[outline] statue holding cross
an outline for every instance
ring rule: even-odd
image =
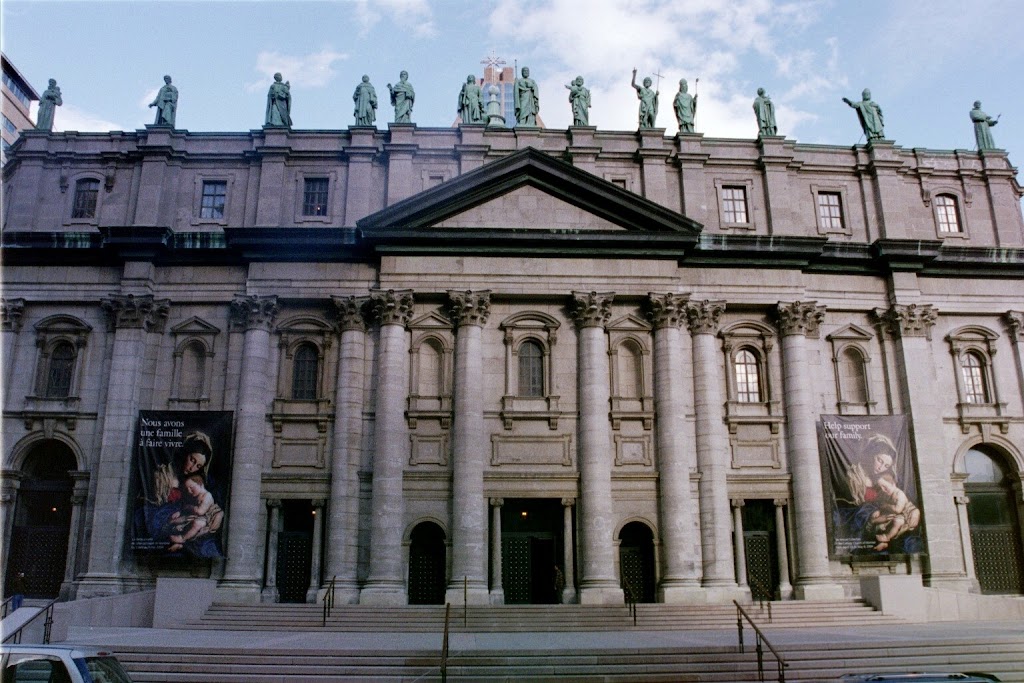
[[[633,68],[631,85],[636,90],[637,96],[640,101],[639,110],[639,129],[646,129],[654,128],[658,109],[658,103],[659,91],[651,89],[652,81],[651,77],[645,77],[642,86],[638,86],[636,82],[637,69]]]

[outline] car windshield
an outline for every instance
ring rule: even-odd
[[[83,660],[76,660],[79,669],[82,670],[83,666],[88,674],[86,680],[95,683],[132,683],[131,679],[123,669],[118,661],[113,657],[87,657]]]

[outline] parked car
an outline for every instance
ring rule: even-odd
[[[0,666],[3,672],[2,683],[132,683],[130,679],[112,653],[95,648],[59,645],[27,645],[0,645]]]
[[[988,683],[1001,680],[992,674],[980,673],[938,673],[916,672],[910,673],[851,674],[843,676],[841,680],[845,683],[936,683],[946,682],[967,683]]]

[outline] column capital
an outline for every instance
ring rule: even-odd
[[[411,289],[399,290],[387,289],[389,290],[375,289],[370,291],[369,309],[375,322],[380,325],[399,325],[404,327],[412,319],[413,293]]]
[[[819,327],[825,316],[826,307],[813,301],[805,302],[797,301],[791,303],[779,302],[777,306],[778,324],[782,336],[801,335],[814,338],[818,337]]]
[[[101,307],[107,314],[111,329],[141,329],[145,331],[162,332],[169,314],[170,304],[169,299],[156,299],[151,295],[139,295],[129,294],[125,295],[113,294],[101,300]]]
[[[1011,338],[1020,341],[1024,341],[1024,312],[1010,310],[1005,313],[1003,317]]]
[[[233,327],[245,330],[258,329],[270,330],[279,309],[277,296],[236,295],[230,305],[230,322]]]
[[[931,330],[938,318],[938,310],[930,304],[912,304],[906,305],[894,304],[888,309],[877,308],[873,310],[874,315],[888,333],[896,337],[924,337],[929,340],[931,339]]]
[[[646,317],[653,323],[655,329],[670,327],[680,327],[683,321],[687,319],[686,306],[689,296],[688,294],[668,293],[648,293]]]
[[[730,501],[730,505],[734,508],[738,509],[739,508],[743,508],[745,504],[745,499],[739,498],[731,498]]]
[[[449,313],[457,328],[468,324],[479,327],[486,325],[490,312],[490,290],[449,290],[448,295],[451,301]]]
[[[22,317],[24,312],[25,302],[24,298],[0,298],[0,330],[19,332],[22,326]]]
[[[503,506],[504,502],[503,498],[490,498],[489,501],[490,505],[493,507],[499,508]]]
[[[338,296],[332,296],[339,331],[352,330],[366,332],[366,320],[364,314],[364,308],[369,301],[369,297],[358,297],[349,295],[344,297]]]
[[[573,291],[570,314],[578,328],[599,327],[604,328],[611,316],[611,304],[614,298],[614,293],[610,292],[600,293]]]
[[[326,503],[325,499],[321,498],[315,498],[310,501],[312,507],[315,509],[324,507]]]
[[[702,334],[708,334],[713,335],[717,333],[720,322],[720,318],[726,307],[726,302],[722,300],[705,300],[701,301],[689,301],[685,303],[688,328],[693,335]]]
[[[970,502],[970,498],[966,495],[957,495],[959,496],[954,496],[954,500],[955,504],[962,506],[967,506]]]
[[[576,499],[567,497],[561,499],[561,503],[563,507],[573,507],[576,503]]]
[[[789,505],[788,499],[778,498],[773,500],[774,506],[778,508],[782,508]]]
[[[277,498],[269,498],[265,501],[268,508],[278,508],[282,506],[282,500]]]

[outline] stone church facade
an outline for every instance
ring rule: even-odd
[[[332,580],[338,600],[373,604],[545,602],[718,602],[752,595],[819,600],[857,594],[860,576],[919,573],[926,584],[958,591],[1024,593],[1021,526],[1024,465],[1024,232],[1015,170],[1003,152],[909,150],[887,141],[849,147],[800,144],[780,137],[738,140],[643,131],[435,129],[393,124],[387,130],[198,132],[152,127],[130,133],[24,133],[3,173],[3,549],[5,577],[26,569],[36,593],[85,597],[149,588],[159,576],[213,577],[222,599],[312,601]],[[222,559],[185,559],[137,554],[130,544],[139,411],[230,411],[234,431]],[[923,524],[921,553],[847,557],[832,552],[827,478],[816,435],[821,416],[905,416]]]

